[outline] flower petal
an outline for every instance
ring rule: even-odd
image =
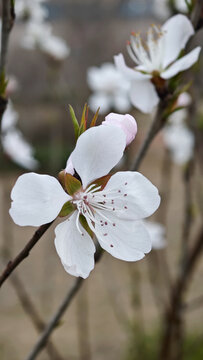
[[[115,209],[115,215],[121,218],[132,220],[138,220],[147,217],[151,215],[156,211],[160,204],[160,197],[157,188],[145,177],[141,174],[137,172],[126,171],[124,172],[118,172],[111,177],[106,186],[104,190],[97,194],[106,194],[105,201],[107,206],[111,204],[112,208]],[[96,200],[97,193],[94,193]]]
[[[126,145],[126,138],[124,132],[120,128],[100,125],[102,126],[94,127],[90,128],[79,137],[77,142],[76,147],[72,154],[72,160],[73,166],[82,179],[84,189],[87,185],[87,184],[98,178],[108,174],[109,171],[118,163],[122,156]]]
[[[60,224],[56,227],[55,232],[56,237],[55,240],[55,244],[56,250],[66,271],[72,275],[76,276],[80,276],[84,278],[88,277],[90,272],[94,267],[94,259],[95,247],[94,243],[91,238],[83,227],[78,223],[81,233],[77,230],[76,224],[78,212],[76,210],[68,219]]]
[[[158,103],[159,102],[159,98],[156,91],[154,86],[149,79],[144,81],[133,81],[132,84],[130,92],[130,98],[133,105],[137,108],[144,113],[150,113],[153,109]]]
[[[189,39],[194,33],[194,30],[192,24],[188,18],[184,15],[180,14],[174,16],[165,22],[165,23],[162,27],[162,29],[164,33],[163,37],[164,49],[163,53],[164,55],[163,64],[163,68],[165,68],[172,62],[177,58],[180,53],[181,50],[185,48],[185,46]]]
[[[34,173],[30,173],[20,176],[18,179],[12,190],[11,195],[12,203],[9,212],[12,218],[15,223],[21,226],[39,226],[46,223],[50,222],[56,218],[65,202],[69,201],[71,197],[65,193],[58,180],[51,176],[47,175],[41,175]]]
[[[104,210],[103,215],[108,216],[108,220],[101,222],[103,219],[100,214],[95,214],[96,221],[93,230],[102,248],[109,252],[113,256],[119,259],[127,261],[135,261],[139,260],[143,258],[145,253],[148,253],[151,249],[151,240],[149,234],[141,221],[129,221],[122,219],[118,219],[112,214]]]
[[[121,53],[115,56],[114,57],[114,61],[117,68],[120,71],[130,80],[144,80],[152,78],[150,77],[152,76],[148,74],[144,74],[140,72],[135,70],[135,69],[128,67],[125,62],[123,55]]]
[[[200,51],[201,51],[201,47],[197,47],[194,49],[186,55],[179,59],[166,70],[161,74],[161,77],[165,79],[168,79],[185,70],[186,70],[196,63],[199,57]]]
[[[96,92],[93,94],[89,96],[88,102],[90,107],[93,112],[96,112],[100,106],[100,113],[103,114],[107,113],[112,106],[113,104],[113,98],[109,95],[111,94],[107,94],[104,92]]]

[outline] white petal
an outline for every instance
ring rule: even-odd
[[[165,248],[167,244],[166,240],[165,227],[161,224],[156,222],[148,221],[144,221],[144,224],[146,228],[149,233],[152,243],[152,248],[155,250],[157,250]]]
[[[162,27],[162,29],[164,33],[163,37],[164,47],[164,51],[163,68],[165,68],[172,62],[177,58],[181,50],[185,48],[185,46],[189,39],[194,33],[194,30],[192,25],[190,21],[185,15],[179,14],[178,14],[169,19]]]
[[[151,77],[150,75],[146,74],[144,74],[131,68],[126,65],[123,55],[121,53],[115,56],[114,57],[114,61],[116,66],[118,70],[122,72],[128,79],[133,80],[143,80],[150,79]]]
[[[189,53],[178,60],[173,64],[166,70],[161,74],[161,77],[165,79],[168,79],[181,72],[188,69],[197,62],[201,49],[201,47],[197,47]]]
[[[158,104],[159,100],[156,90],[154,86],[150,81],[150,80],[142,81],[133,81],[132,84],[130,92],[130,98],[133,105],[137,108],[144,113],[150,113],[157,104]]]
[[[69,201],[71,199],[69,195],[67,195],[60,184],[58,180],[51,176],[47,175],[41,175],[34,173],[29,173],[23,175],[19,177],[14,186],[11,193],[12,204],[9,212],[12,218],[15,223],[21,226],[39,226],[46,223],[50,222],[56,218],[65,202]]]
[[[103,216],[109,216],[107,221],[102,217],[96,213],[95,215],[96,221],[94,229],[95,234],[102,248],[109,252],[113,256],[119,259],[127,261],[135,261],[139,260],[143,258],[145,253],[148,253],[151,249],[151,242],[149,234],[141,221],[128,221],[123,219],[119,219],[112,214],[106,211],[102,212]],[[104,220],[104,222],[100,221]]]
[[[55,236],[56,234],[55,242],[56,250],[66,271],[72,275],[76,276],[80,276],[84,278],[88,277],[90,272],[94,267],[94,260],[95,246],[91,238],[83,227],[80,225],[81,234],[78,230],[76,226],[77,214],[76,210],[68,219],[57,226],[55,230]]]
[[[93,112],[96,112],[99,107],[100,107],[100,114],[104,114],[108,112],[109,109],[111,109],[113,100],[110,94],[105,94],[105,92],[97,92],[89,96],[88,102],[90,107]]]
[[[89,129],[80,136],[77,142],[76,147],[72,154],[72,160],[73,166],[82,179],[84,189],[87,185],[87,184],[96,179],[105,175],[118,163],[122,156],[126,145],[126,138],[124,132],[120,128],[104,126],[100,126],[94,127]]]
[[[135,172],[126,171],[124,172],[118,172],[110,178],[104,190],[104,195],[106,191],[106,195],[105,200],[107,205],[111,203],[111,199],[113,199],[113,203],[112,208],[115,208],[115,214],[120,218],[124,218],[130,220],[138,220],[147,217],[151,215],[156,211],[160,204],[160,197],[157,188],[145,177],[141,173]],[[102,195],[102,191],[97,193]],[[96,198],[96,193],[95,194],[95,200]]]

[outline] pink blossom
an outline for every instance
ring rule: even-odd
[[[123,115],[115,113],[110,113],[105,117],[105,121],[102,122],[103,125],[111,125],[120,127],[124,132],[126,136],[126,146],[128,146],[134,139],[137,133],[137,125],[136,121],[133,116],[132,116],[128,114]]]

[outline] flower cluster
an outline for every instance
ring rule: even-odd
[[[116,258],[128,261],[136,261],[142,259],[151,249],[151,242],[150,237],[142,220],[155,212],[161,202],[157,189],[148,179],[138,172],[118,172],[113,175],[109,174],[110,170],[120,161],[126,146],[126,134],[120,125],[109,124],[92,127],[79,136],[74,150],[71,155],[71,163],[77,178],[66,172],[62,172],[60,178],[61,183],[52,176],[33,173],[25,174],[19,177],[11,193],[12,202],[10,214],[16,224],[23,226],[29,225],[38,226],[52,221],[58,216],[67,218],[55,228],[55,242],[56,250],[66,271],[73,275],[86,278],[94,267],[94,257],[95,247],[93,239],[94,233],[101,247]]]
[[[1,141],[4,153],[13,161],[24,168],[32,170],[37,168],[38,164],[37,160],[34,159],[33,152],[34,152],[32,146],[25,140],[23,135],[21,131],[16,127],[18,120],[19,116],[17,112],[13,108],[11,101],[9,101],[6,110],[3,115],[1,125]]]
[[[49,14],[47,8],[44,7],[43,4],[46,0],[16,0],[16,5],[15,3],[17,18],[21,19],[26,20],[26,25],[25,34],[22,40],[22,46],[29,50],[39,49],[43,53],[50,57],[56,61],[60,62],[64,60],[69,54],[70,50],[65,41],[61,38],[52,34],[52,27],[50,23],[45,22]]]
[[[88,101],[92,110],[96,111],[99,106],[100,108],[100,113],[102,114],[106,113],[110,110],[113,109],[120,112],[124,112],[129,110],[131,106],[129,97],[130,83],[128,79],[116,68],[114,64],[110,63],[103,63],[100,68],[94,66],[89,68],[87,72],[87,81],[90,88],[93,92],[90,96]]]
[[[118,69],[123,72],[127,78],[131,80],[130,97],[133,105],[143,112],[146,113],[150,113],[160,100],[160,96],[164,90],[165,84],[168,79],[172,78],[179,73],[191,67],[198,59],[201,47],[197,47],[187,54],[179,58],[180,53],[185,47],[190,37],[194,34],[194,30],[190,21],[186,16],[179,14],[171,18],[160,28],[154,25],[148,30],[147,37],[147,41],[144,43],[140,36],[140,34],[132,33],[130,41],[127,46],[128,51],[130,56],[136,65],[133,69],[126,66],[124,59],[122,54],[115,56],[115,63]]]

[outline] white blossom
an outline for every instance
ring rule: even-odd
[[[64,60],[69,54],[70,50],[65,41],[59,37],[52,34],[52,28],[50,24],[46,23],[29,22],[27,26],[25,35],[22,40],[22,46],[27,49],[30,50],[38,49],[44,53],[58,61]]]
[[[30,21],[41,22],[46,19],[48,15],[48,10],[42,4],[46,1],[44,0],[15,0],[15,11],[17,19],[25,19]]]
[[[165,227],[161,224],[157,222],[146,220],[145,219],[144,223],[149,233],[151,239],[152,245],[152,249],[157,250],[165,248],[167,244],[165,231]]]
[[[6,133],[2,135],[2,146],[5,153],[16,163],[24,168],[32,170],[37,168],[38,164],[37,160],[34,159],[32,146],[25,140],[22,133],[18,130],[14,128],[13,129],[9,129]]]
[[[29,225],[34,226],[39,226],[55,219],[64,207],[73,206],[73,212],[61,223],[55,228],[55,242],[56,250],[66,271],[75,276],[87,277],[94,266],[94,258],[95,246],[89,234],[81,224],[81,215],[85,218],[88,225],[95,235],[101,246],[113,256],[126,261],[134,261],[142,259],[151,249],[151,243],[149,235],[141,220],[149,216],[159,207],[160,199],[157,189],[151,182],[138,172],[119,172],[111,176],[102,189],[96,179],[103,177],[119,162],[126,146],[126,138],[124,133],[119,127],[101,126],[90,128],[79,137],[75,149],[71,155],[72,165],[82,181],[77,190],[71,194],[66,191],[54,177],[47,175],[39,175],[35,173],[25,174],[19,177],[11,193],[12,202],[10,214],[16,224],[23,226]]]
[[[169,123],[163,130],[163,135],[164,141],[171,154],[173,160],[176,164],[181,165],[186,163],[192,158],[194,150],[195,141],[194,134],[189,129],[184,122],[187,116],[187,112],[184,108],[183,110],[176,111],[170,116]]]
[[[121,72],[117,70],[114,64],[110,63],[103,63],[100,68],[94,66],[89,68],[87,72],[87,81],[90,88],[93,92],[88,101],[91,109],[95,112],[100,106],[100,114],[107,113],[109,110],[114,109],[120,112],[124,112],[128,111],[131,107],[129,97],[130,82]]]
[[[7,105],[7,107],[3,115],[1,123],[1,132],[5,133],[6,132],[10,129],[14,127],[16,125],[19,118],[19,116],[17,112],[14,109],[11,101],[9,101]]]
[[[133,116],[128,114],[123,115],[115,113],[110,113],[105,117],[105,121],[102,122],[102,125],[108,126],[111,125],[120,127],[124,132],[126,136],[126,146],[128,146],[134,139],[137,133],[137,124]]]
[[[136,64],[134,68],[127,67],[122,54],[115,56],[115,61],[117,68],[125,74],[128,79],[131,79],[131,83],[130,96],[132,104],[144,113],[150,113],[154,107],[159,103],[159,96],[155,88],[156,81],[163,83],[177,74],[191,67],[198,59],[201,47],[197,47],[187,54],[180,58],[178,58],[181,52],[185,47],[190,37],[195,33],[191,22],[186,16],[179,14],[171,18],[160,28],[154,25],[148,30],[146,44],[144,44],[139,34],[132,33],[129,45],[127,47],[129,54]]]

